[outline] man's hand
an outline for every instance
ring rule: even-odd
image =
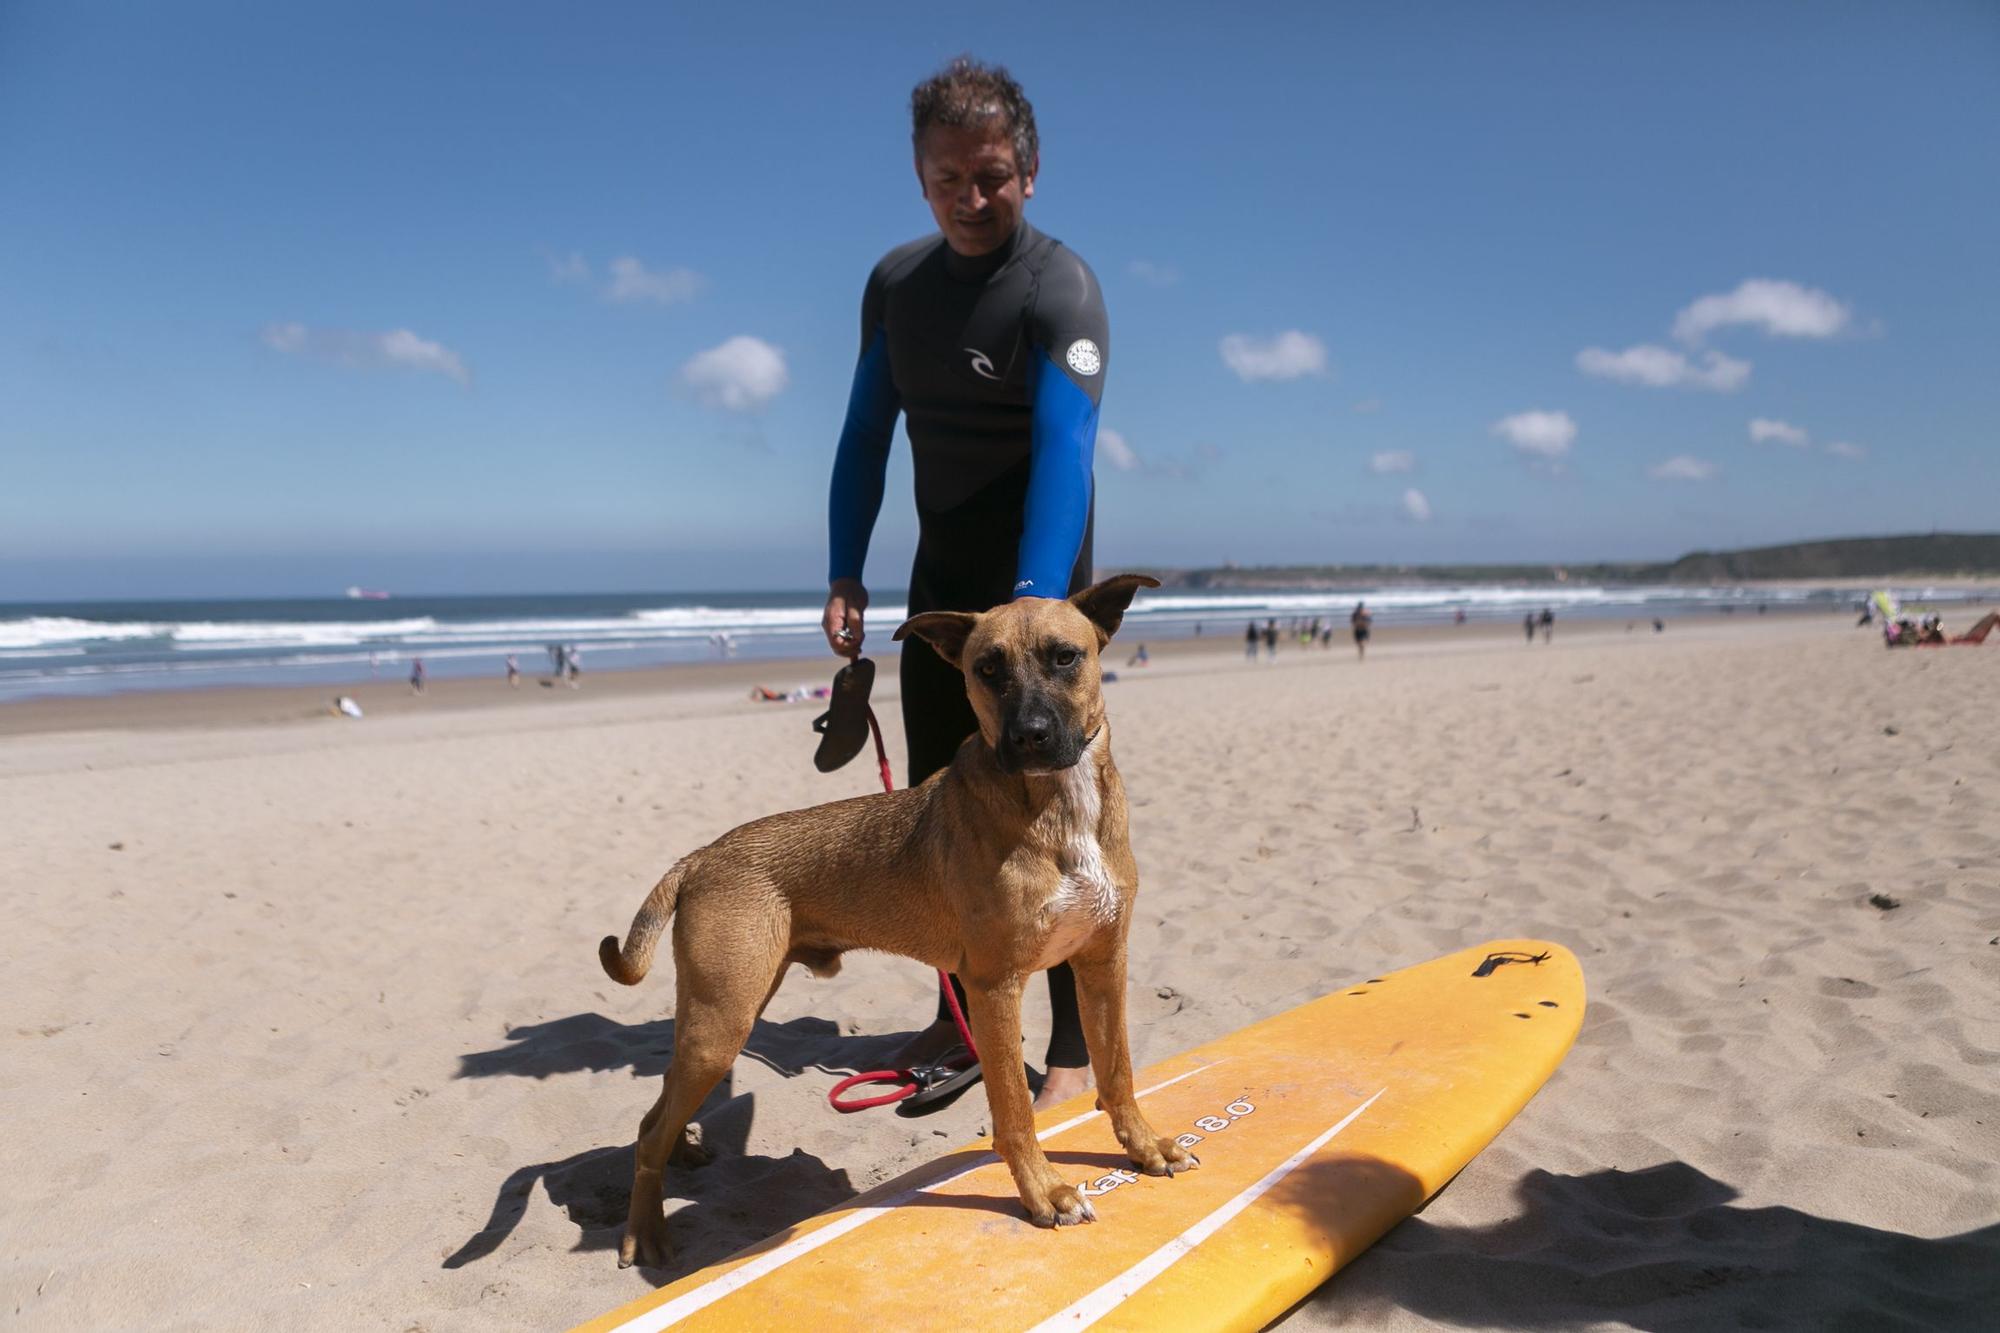
[[[831,584],[822,624],[829,646],[836,655],[851,659],[860,655],[864,635],[863,620],[869,594],[857,579],[839,579]]]

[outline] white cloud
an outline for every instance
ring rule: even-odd
[[[457,353],[439,343],[422,338],[408,329],[374,332],[311,328],[295,322],[269,324],[262,332],[261,341],[273,350],[359,369],[405,369],[441,375],[469,388],[472,374]]]
[[[1420,489],[1410,488],[1404,491],[1402,498],[1402,507],[1405,515],[1413,521],[1422,522],[1428,521],[1432,515],[1430,503]]]
[[[621,303],[650,302],[660,304],[673,304],[691,299],[701,288],[702,280],[699,274],[684,268],[651,271],[636,257],[622,256],[612,260],[609,266],[611,278],[603,293],[606,300]]]
[[[1287,330],[1265,340],[1233,332],[1221,339],[1220,352],[1225,364],[1244,381],[1286,380],[1327,374],[1328,357],[1325,346],[1318,338],[1298,330]]]
[[[1585,374],[1651,387],[1690,387],[1726,392],[1740,388],[1749,378],[1752,364],[1709,349],[1699,354],[1699,364],[1678,350],[1651,344],[1640,344],[1615,353],[1595,346],[1579,351],[1575,365]]]
[[[1133,276],[1150,285],[1157,287],[1169,287],[1178,283],[1181,275],[1177,269],[1169,265],[1158,264],[1142,258],[1131,261],[1128,265],[1128,270]]]
[[[681,369],[678,376],[703,404],[741,413],[759,410],[781,393],[788,384],[788,372],[782,350],[754,336],[738,335],[693,357]]]
[[[1370,459],[1370,471],[1378,475],[1412,472],[1415,465],[1415,457],[1412,452],[1396,450],[1375,452]]]
[[[1177,457],[1152,453],[1142,458],[1119,431],[1100,426],[1096,436],[1098,458],[1119,471],[1143,474],[1150,478],[1178,481],[1194,481],[1211,465],[1222,459],[1222,451],[1211,443],[1198,441],[1187,454]]]
[[[1836,441],[1824,445],[1826,452],[1835,456],[1851,460],[1858,460],[1866,457],[1867,451],[1863,446],[1845,441]]]
[[[1100,426],[1096,438],[1097,450],[1119,471],[1131,472],[1142,466],[1139,458],[1119,432]]]
[[[1829,338],[1841,332],[1851,321],[1852,311],[1827,292],[1789,281],[1749,278],[1732,291],[1702,296],[1677,314],[1673,328],[1674,337],[1690,344],[1698,343],[1715,329],[1733,325],[1753,325],[1771,336]]]
[[[669,305],[691,300],[701,291],[705,281],[699,273],[685,268],[650,269],[642,260],[630,255],[615,257],[607,266],[607,280],[599,285],[592,265],[581,252],[573,251],[562,255],[543,251],[551,279],[557,285],[596,289],[603,300],[623,304],[651,303]]]
[[[1555,462],[1568,455],[1577,433],[1577,425],[1566,411],[1529,410],[1512,415],[1493,423],[1491,430],[1511,442],[1517,450],[1534,458]]]
[[[1749,437],[1754,444],[1775,441],[1796,448],[1804,448],[1809,446],[1809,435],[1805,429],[1777,419],[1755,418],[1749,422]]]
[[[572,252],[565,256],[546,255],[552,281],[562,285],[589,286],[592,276],[590,266],[585,258],[578,252]]]
[[[1686,455],[1677,455],[1648,468],[1648,475],[1654,479],[1698,482],[1710,480],[1716,475],[1718,469],[1713,463]]]

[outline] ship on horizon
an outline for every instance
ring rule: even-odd
[[[345,592],[346,598],[360,600],[388,600],[392,594],[384,590],[370,589],[355,586],[349,586]]]

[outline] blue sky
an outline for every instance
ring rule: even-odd
[[[360,581],[414,592],[813,587],[824,575],[824,490],[854,357],[861,282],[884,249],[930,230],[906,144],[908,87],[959,50],[1007,63],[1036,103],[1045,160],[1029,216],[1093,264],[1110,304],[1112,338],[1099,461],[1099,564],[1633,558],[1843,533],[2000,528],[1996,130],[2000,132],[2000,6],[1966,3],[1501,5],[1013,6],[0,5],[0,597],[320,592]],[[902,439],[868,578],[900,587],[914,538]]]

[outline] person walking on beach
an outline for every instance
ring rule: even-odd
[[[1006,70],[961,56],[915,89],[911,98],[914,167],[937,232],[891,250],[873,269],[862,296],[860,352],[833,469],[829,500],[829,591],[822,626],[834,654],[858,657],[869,596],[862,577],[869,540],[882,503],[889,450],[899,413],[911,445],[920,543],[909,578],[908,611],[982,611],[1022,597],[1063,598],[1089,585],[1092,567],[1094,445],[1108,356],[1108,322],[1098,282],[1083,259],[1024,220],[1041,161],[1032,105]],[[978,729],[961,674],[921,640],[905,643],[900,670],[910,786],[947,766],[962,740]],[[1053,1023],[1039,1108],[1092,1086],[1071,969],[1065,962],[1047,974]],[[944,1055],[958,1039],[941,996],[936,1020],[897,1056],[898,1063],[920,1063]]]
[[[1545,606],[1540,613],[1539,622],[1545,644],[1552,643],[1553,626],[1556,619],[1551,608]]]
[[[1365,607],[1365,602],[1358,601],[1350,616],[1350,623],[1359,661],[1365,660],[1366,647],[1371,635],[1372,615]]]
[[[1257,656],[1260,636],[1258,627],[1255,621],[1251,620],[1248,624],[1245,637],[1246,651],[1246,659],[1255,663]]]
[[[580,688],[580,648],[576,645],[568,645],[565,654],[565,662],[568,687],[575,690]]]
[[[425,692],[427,675],[423,661],[420,657],[412,658],[412,666],[409,682],[412,693],[420,695]]]
[[[1531,611],[1524,615],[1523,626],[1527,644],[1532,646],[1535,636],[1537,623],[1535,614]]]
[[[520,674],[515,654],[510,653],[505,656],[505,672],[507,681],[510,688],[518,689]]]
[[[1266,660],[1275,663],[1278,636],[1277,621],[1273,618],[1268,618],[1262,632],[1263,643],[1266,651]]]

